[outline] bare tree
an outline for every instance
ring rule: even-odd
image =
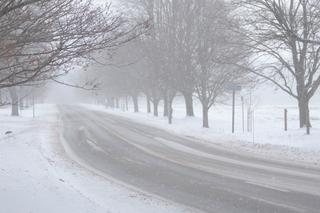
[[[153,104],[153,110],[154,116],[159,116],[158,109],[159,103],[163,98],[166,105],[168,103],[166,97],[168,85],[168,74],[170,71],[168,64],[168,55],[170,52],[167,47],[168,47],[168,36],[168,28],[164,25],[168,24],[166,14],[168,6],[166,1],[151,0],[153,1],[145,1],[141,0],[140,3],[144,15],[148,17],[149,22],[151,26],[149,33],[141,37],[141,48],[145,54],[146,65],[148,66],[145,73],[145,93],[147,94],[148,98]]]
[[[194,116],[193,103],[193,95],[196,83],[195,79],[196,77],[194,74],[194,53],[197,47],[197,38],[194,34],[195,30],[196,32],[198,18],[199,6],[197,1],[184,0],[179,6],[175,7],[176,11],[175,20],[175,26],[174,26],[176,33],[175,37],[173,37],[176,49],[176,61],[177,67],[174,73],[175,84],[178,91],[180,91],[185,99],[186,113],[187,116]]]
[[[82,62],[84,57],[86,59],[90,58],[89,53],[102,49],[112,50],[121,44],[126,42],[135,37],[138,29],[141,25],[134,24],[113,13],[109,4],[102,8],[93,6],[93,3],[89,0],[85,1],[77,0],[53,0],[49,1],[43,0],[23,1],[1,1],[0,6],[0,35],[1,39],[0,44],[0,88],[2,88],[25,84],[32,81],[41,81],[55,78],[66,73],[72,68],[71,64]]]
[[[203,119],[203,127],[207,128],[209,127],[208,114],[210,108],[216,103],[218,98],[225,94],[226,88],[228,85],[236,83],[246,76],[246,72],[231,64],[243,61],[245,54],[245,49],[240,47],[241,38],[239,34],[235,34],[231,28],[237,25],[232,26],[233,21],[231,16],[231,12],[223,1],[217,1],[199,0],[195,5],[195,10],[199,17],[196,21],[196,27],[193,33],[196,39],[196,48],[193,54],[194,56],[193,61],[195,73],[196,84],[195,88],[196,94],[202,105]]]
[[[297,100],[299,109],[300,127],[307,126],[311,126],[310,120],[309,103],[319,87],[320,83],[320,47],[315,41],[319,41],[320,25],[320,2],[316,0],[254,0],[244,0],[240,2],[242,6],[239,11],[245,13],[245,17],[242,18],[244,28],[249,44],[253,49],[250,58],[252,68],[250,71],[263,78],[271,82],[290,96]]]
[[[194,45],[194,40],[192,40],[192,30],[195,26],[194,19],[198,16],[193,8],[195,1],[184,1],[155,0],[149,1],[142,0],[136,1],[130,5],[136,7],[136,9],[144,12],[138,13],[143,17],[148,17],[151,28],[149,34],[142,39],[144,43],[144,49],[148,58],[152,68],[151,72],[155,73],[149,76],[158,78],[151,81],[159,83],[157,86],[162,96],[153,98],[156,105],[162,98],[164,101],[164,116],[169,115],[170,104],[175,96],[178,91],[182,93],[185,99],[187,116],[193,116],[193,94],[195,84],[192,67],[192,56]],[[148,92],[158,95],[159,91]]]
[[[7,1],[0,1],[0,88],[9,88],[13,106],[13,114],[18,115],[15,105],[19,99],[15,87],[19,85],[29,85],[42,83],[42,81],[53,80],[60,83],[56,78],[67,73],[72,70],[74,64],[82,64],[89,59],[92,59],[90,53],[103,49],[106,51],[112,51],[120,45],[136,37],[144,26],[130,21],[123,18],[121,14],[117,14],[112,11],[110,4],[100,7],[96,7],[91,0],[82,1],[80,0],[17,0]]]

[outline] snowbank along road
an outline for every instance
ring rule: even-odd
[[[95,171],[151,194],[188,206],[200,212],[238,213],[275,212],[287,213],[302,212],[318,213],[320,208],[320,169],[316,167],[292,164],[270,160],[260,159],[250,156],[221,149],[199,142],[194,139],[187,138],[171,134],[163,130],[136,123],[114,115],[90,110],[74,106],[59,106],[64,129],[63,134],[65,141],[65,146],[72,152],[73,158]]]

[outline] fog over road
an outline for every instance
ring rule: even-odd
[[[320,209],[320,169],[270,160],[260,159],[226,150],[189,138],[178,136],[156,128],[136,123],[124,118],[102,112],[92,111],[76,106],[59,106],[64,129],[63,135],[68,146],[76,156],[89,166],[113,178],[144,191],[204,212],[233,213],[279,212],[283,213],[302,212],[318,213]]]

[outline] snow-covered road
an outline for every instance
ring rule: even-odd
[[[184,207],[149,196],[127,188],[93,173],[73,162],[65,153],[60,140],[60,134],[61,128],[58,117],[58,112],[56,106],[52,105],[37,105],[36,110],[36,118],[32,119],[32,109],[23,110],[20,117],[9,117],[10,109],[0,109],[0,205],[0,213],[112,213],[140,213],[145,212],[156,213],[169,212],[167,213],[188,212]],[[11,135],[4,135],[8,131],[12,131]]]
[[[319,167],[299,165],[268,159],[261,159],[250,155],[248,156],[200,142],[194,139],[181,137],[159,129],[134,122],[124,118],[106,113],[88,110],[80,107],[70,106],[61,106],[60,110],[64,128],[65,147],[74,160],[96,173],[107,176],[118,181],[152,194],[206,212],[312,212],[317,212],[320,208],[320,171]]]

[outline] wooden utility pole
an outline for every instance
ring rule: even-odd
[[[232,133],[236,132],[235,131],[235,94],[236,92],[234,88],[233,92],[233,96],[232,111]]]
[[[235,101],[236,91],[241,91],[241,89],[242,89],[240,85],[234,84],[230,84],[226,86],[225,89],[229,91],[232,91],[232,133],[236,132],[235,131]]]
[[[309,135],[310,135],[310,129],[311,125],[310,127],[310,122],[306,122],[306,134]],[[306,111],[306,119],[307,117],[309,121],[310,120],[309,115],[309,113],[307,109]]]
[[[245,130],[245,126],[244,121],[245,123],[244,118],[244,98],[245,97],[241,96],[242,111],[242,129],[244,134]]]
[[[287,122],[287,118],[288,110],[286,109],[284,109],[284,130],[287,131],[288,129]]]

